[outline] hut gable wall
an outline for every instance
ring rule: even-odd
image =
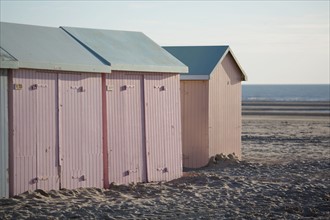
[[[209,157],[213,156],[220,153],[229,154],[235,153],[240,159],[241,155],[241,74],[242,74],[234,59],[230,53],[227,53],[221,63],[219,62],[213,71],[209,83],[209,153]]]
[[[186,80],[181,80],[180,86],[182,109],[181,113],[182,121],[182,134],[183,156],[183,167],[198,168],[207,165],[209,156],[209,152],[208,125],[208,116],[209,112],[208,105],[208,96],[209,82],[205,80],[198,81]]]

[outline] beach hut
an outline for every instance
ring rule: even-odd
[[[246,75],[234,55],[229,46],[176,46],[172,47],[163,47],[169,52],[189,67],[189,73],[181,75],[181,104],[183,155],[183,167],[195,168],[204,166],[208,164],[209,158],[218,154],[235,154],[239,159],[241,156],[241,82],[247,79]]]
[[[9,193],[9,176],[8,172],[9,162],[9,155],[8,134],[8,92],[7,88],[8,82],[8,71],[11,69],[16,69],[18,66],[18,61],[0,47],[0,198],[4,197],[8,197]]]
[[[102,140],[102,102],[101,73],[110,73],[110,67],[102,62],[79,44],[62,30],[60,28],[56,28],[17,24],[1,22],[1,28],[0,47],[18,61],[17,69],[13,69],[8,72],[9,157],[9,172],[10,180],[9,187],[10,195],[16,195],[28,190],[42,189],[46,190],[64,188],[91,187],[103,187]],[[1,157],[5,157],[6,149],[5,154],[1,153]]]
[[[189,69],[174,57],[142,33],[138,32],[104,30],[66,27],[61,27],[70,35],[90,51],[105,62],[110,64],[112,73],[107,75],[104,81],[106,92],[105,120],[107,124],[104,128],[107,142],[104,151],[109,155],[104,160],[105,179],[119,184],[133,182],[160,181],[166,181],[181,177],[182,169],[181,127],[180,108],[180,93],[179,88],[180,84],[179,73],[186,73]]]

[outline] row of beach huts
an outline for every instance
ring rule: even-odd
[[[41,189],[46,190],[66,188],[91,187],[108,188],[111,183],[126,184],[133,182],[168,181],[182,176],[182,166],[193,168],[205,166],[210,157],[220,153],[228,154],[235,153],[239,158],[241,153],[241,81],[247,80],[245,74],[228,46],[192,46],[160,47],[143,33],[137,32],[65,27],[55,28],[0,22],[0,29],[0,172],[0,197],[13,196],[29,190]]]

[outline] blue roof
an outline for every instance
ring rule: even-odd
[[[91,52],[110,64],[112,70],[134,71],[153,72],[163,72],[184,73],[188,73],[188,68],[177,59],[141,32],[123,31],[108,30],[66,27],[60,27],[64,30],[84,46]]]
[[[110,66],[101,62],[101,61],[89,52],[67,34],[61,28],[46,27],[30,25],[19,24],[0,22],[0,47],[5,51],[16,59],[17,59],[19,68],[43,69],[52,70],[76,71],[83,72],[111,72]]]
[[[169,52],[173,55],[183,63],[188,66],[189,70],[188,74],[181,75],[181,79],[204,80],[208,80],[210,77],[210,75],[215,67],[223,58],[230,50],[229,46],[164,46],[163,48]],[[239,65],[233,54],[231,53],[242,72],[242,78],[244,81],[246,77],[242,69]]]
[[[165,49],[177,58],[182,62],[189,67],[189,75],[209,75],[217,64],[221,58],[226,52],[229,46],[171,46],[167,47],[162,47]]]

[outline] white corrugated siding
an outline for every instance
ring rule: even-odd
[[[107,76],[106,84],[108,88],[106,92],[107,102],[108,134],[109,182],[114,182],[120,184],[126,184],[132,182],[146,182],[146,176],[145,136],[144,119],[143,92],[143,75],[133,75],[126,72],[114,72]]]
[[[209,145],[210,149],[209,154],[210,157],[221,153],[228,154],[235,153],[240,159],[241,155],[241,73],[238,67],[230,53],[228,53],[222,62],[216,66],[209,82]]]
[[[59,75],[58,85],[59,83],[59,137],[60,149],[61,171],[61,188],[67,188],[72,189],[80,187],[103,187],[102,141],[102,117],[101,74],[89,74],[85,73],[79,74],[63,73]]]
[[[7,84],[8,80],[7,75],[7,70],[3,69],[0,69],[0,198],[3,197],[8,197],[9,195],[9,188],[8,165],[8,160],[9,156],[8,151],[8,99]]]
[[[181,86],[180,90],[181,92],[181,102],[182,134],[183,156],[183,166],[190,168],[196,168],[201,167],[207,165],[209,158],[208,126],[208,81],[190,81],[192,80],[187,81],[181,80],[180,84]]]
[[[148,171],[148,181],[166,181],[181,177],[182,173],[182,151],[180,105],[179,75],[175,74],[157,74],[147,75],[147,73],[144,77],[145,101],[146,138],[147,163]]]

